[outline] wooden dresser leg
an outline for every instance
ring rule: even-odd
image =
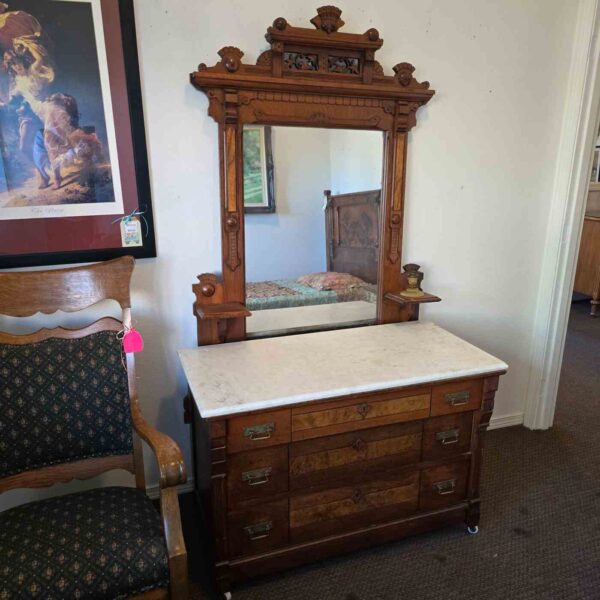
[[[465,523],[470,533],[477,533],[480,519],[480,497],[479,493],[482,457],[482,453],[485,435],[493,411],[495,394],[498,388],[499,380],[499,376],[484,378],[483,387],[483,394],[481,408],[475,415],[473,422],[473,426],[471,440],[471,447],[472,455],[470,471],[468,493],[469,503],[466,510]]]
[[[231,582],[229,572],[229,563],[218,563],[215,567],[214,571],[215,575],[215,584],[219,597],[226,598],[231,598]]]
[[[215,585],[219,593],[224,597],[231,593],[231,581],[228,557],[227,498],[227,425],[226,420],[216,420],[208,423],[208,428],[210,444],[210,457],[211,481],[210,485],[211,495],[211,515],[215,547],[215,556],[216,560],[214,568]]]
[[[472,501],[470,501],[466,513],[465,523],[468,528],[478,528],[480,520],[480,500],[479,499]]]

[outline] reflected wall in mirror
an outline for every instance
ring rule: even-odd
[[[383,154],[383,133],[378,131],[329,129],[274,126],[270,128],[275,213],[267,214],[245,214],[246,306],[253,314],[247,321],[247,333],[251,336],[273,335],[312,330],[373,324],[376,317],[378,256]]]
[[[271,126],[260,126],[244,126],[243,137],[244,154],[243,169],[244,201],[244,213],[262,213],[275,211],[273,181],[273,164],[271,134]]]

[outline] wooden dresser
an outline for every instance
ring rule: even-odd
[[[214,552],[212,557],[218,589],[229,598],[231,586],[240,580],[450,524],[463,522],[476,533],[479,520],[479,485],[483,434],[491,417],[499,376],[507,370],[506,364],[431,323],[411,322],[249,341],[183,350],[180,355],[194,401],[195,484],[207,517],[205,530]]]
[[[591,296],[591,315],[596,317],[600,300],[600,212],[590,212],[585,215],[574,286],[574,291],[580,293]]]

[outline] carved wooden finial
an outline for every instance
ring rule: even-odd
[[[204,273],[197,276],[197,278],[199,281],[199,289],[202,295],[206,297],[210,297],[214,295],[216,290],[216,286],[218,282],[217,277],[213,274],[209,273]],[[193,287],[197,287],[197,283],[196,285]]]
[[[342,10],[334,6],[329,5],[317,8],[317,15],[310,22],[318,29],[322,30],[329,34],[338,30],[345,24],[341,17]]]
[[[396,78],[401,85],[406,86],[410,85],[413,78],[413,74],[415,70],[415,68],[412,64],[405,62],[397,64],[392,68],[396,75]]]
[[[375,41],[379,40],[379,34],[378,30],[374,28],[370,28],[366,33],[367,36],[370,41]]]
[[[236,72],[242,64],[241,59],[244,54],[239,48],[231,46],[227,46],[218,51],[218,55],[221,57],[222,61],[221,61],[227,71],[232,72]]]
[[[420,83],[413,77],[413,75],[415,68],[411,63],[403,62],[394,66],[393,69],[396,79],[400,84],[405,87],[412,85],[424,89],[428,89],[430,85],[427,81]]]
[[[274,28],[280,31],[282,31],[286,29],[287,25],[288,24],[286,19],[282,17],[278,17],[278,18],[274,20],[273,25]]]

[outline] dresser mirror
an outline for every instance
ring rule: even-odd
[[[383,133],[375,131],[319,128],[246,125],[244,129],[244,205],[246,293],[245,304],[251,314],[246,323],[247,337],[261,337],[325,329],[374,324],[376,320],[379,234],[382,178]]]
[[[310,330],[417,320],[420,303],[440,300],[421,289],[423,274],[415,263],[403,265],[402,248],[405,186],[409,131],[417,124],[417,111],[435,95],[428,82],[417,81],[414,68],[408,61],[395,64],[390,75],[374,56],[384,43],[374,27],[359,34],[339,31],[344,25],[340,10],[332,5],[318,8],[311,27],[295,27],[282,17],[276,18],[265,36],[269,46],[253,64],[246,61],[243,50],[229,45],[218,51],[219,61],[211,67],[203,63],[191,75],[191,83],[209,97],[208,114],[218,123],[220,160],[222,273],[199,275],[194,290],[199,344],[204,345]]]

